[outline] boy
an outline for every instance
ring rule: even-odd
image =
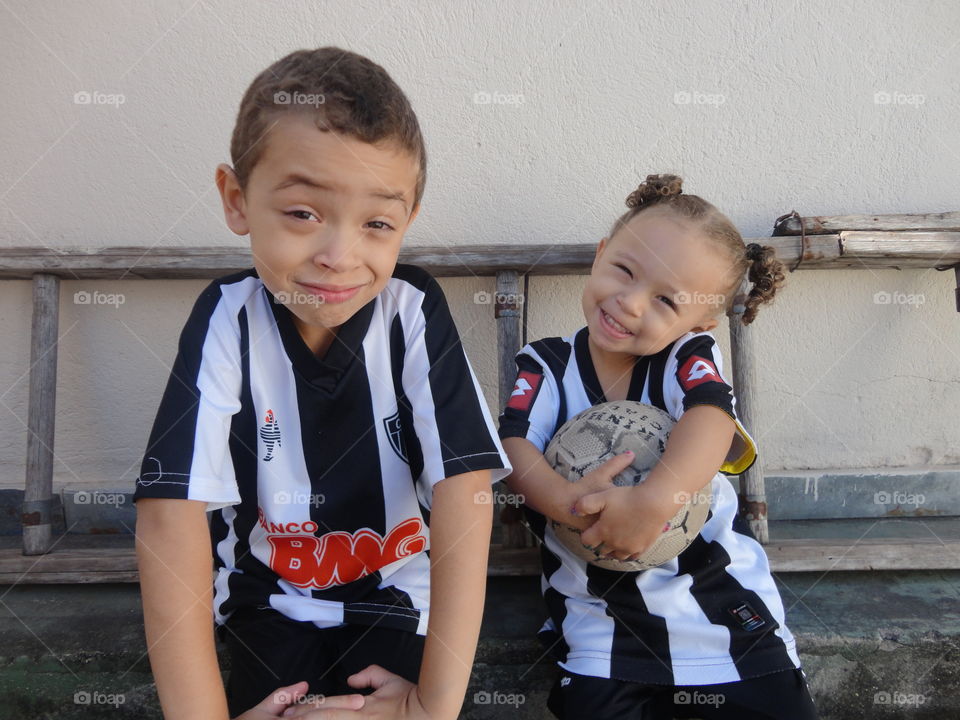
[[[374,686],[372,695],[328,698],[310,716],[320,718],[339,707],[364,716],[455,718],[462,704],[480,625],[491,518],[489,486],[510,470],[439,287],[426,272],[396,263],[403,235],[418,213],[425,180],[425,151],[416,116],[403,93],[381,67],[358,55],[335,48],[293,52],[259,74],[243,97],[231,145],[233,168],[220,164],[215,175],[228,227],[239,236],[249,234],[255,268],[214,282],[200,296],[187,323],[137,481],[137,543],[147,638],[161,704],[167,718],[228,718],[277,717],[306,692],[326,696]],[[221,687],[210,617],[230,654],[231,670],[225,693]],[[211,588],[211,540],[217,575]]]

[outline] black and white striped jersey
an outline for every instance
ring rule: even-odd
[[[531,526],[541,540],[542,587],[549,614],[540,636],[554,645],[563,668],[578,674],[645,683],[682,686],[726,683],[800,666],[794,639],[785,624],[783,605],[762,549],[738,517],[736,492],[723,473],[738,474],[756,461],[755,443],[736,417],[733,390],[723,379],[721,357],[710,333],[688,333],[656,355],[637,357],[627,398],[662,408],[677,421],[688,408],[702,404],[718,406],[736,420],[738,440],[720,471],[712,480],[710,515],[700,535],[678,558],[643,572],[621,573],[598,568],[583,561],[561,545],[543,516],[526,507]],[[589,351],[586,326],[571,337],[543,339],[525,346],[517,356],[518,378],[511,398],[500,419],[500,437],[524,437],[542,451],[565,420],[605,400]]]
[[[384,290],[342,325],[322,361],[304,343],[287,308],[274,300],[253,269],[215,281],[200,296],[180,337],[179,351],[155,421],[136,486],[135,498],[181,498],[208,502],[216,570],[214,606],[218,625],[239,607],[272,607],[290,618],[329,627],[345,623],[374,624],[426,634],[429,599],[429,517],[433,486],[442,479],[475,470],[492,470],[493,482],[509,474],[509,464],[438,283],[422,269],[399,264]]]

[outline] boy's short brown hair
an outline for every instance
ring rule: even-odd
[[[244,189],[254,167],[264,152],[270,127],[281,113],[298,112],[314,116],[319,130],[340,132],[371,144],[387,141],[395,143],[417,160],[419,167],[413,208],[419,205],[424,189],[426,177],[426,152],[418,121],[406,96],[383,68],[361,55],[335,47],[325,47],[312,50],[299,50],[280,59],[258,75],[244,94],[231,140],[231,158],[240,186]]]

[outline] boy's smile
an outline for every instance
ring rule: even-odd
[[[246,189],[242,192],[230,167],[218,166],[217,178],[229,227],[237,234],[249,234],[255,267],[268,290],[289,309],[304,341],[321,358],[339,327],[384,289],[394,270],[404,233],[418,212],[414,203],[418,168],[416,159],[390,142],[373,145],[344,134],[318,130],[310,115],[285,114],[272,126],[264,140],[268,146],[251,173]]]
[[[591,274],[583,291],[583,308],[588,327],[591,349],[597,353],[629,364],[635,356],[654,355],[687,332],[711,330],[718,324],[715,316],[723,302],[721,287],[729,274],[723,272],[725,257],[701,238],[694,226],[653,209],[638,215],[611,238],[602,240],[598,248]]]

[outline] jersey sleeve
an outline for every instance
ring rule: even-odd
[[[743,472],[753,465],[757,456],[756,446],[752,438],[740,422],[735,409],[736,402],[732,387],[724,380],[722,358],[713,337],[707,333],[701,333],[677,342],[667,361],[664,377],[664,399],[669,413],[678,421],[686,410],[698,405],[710,405],[722,410],[735,422],[736,432],[726,459],[720,469],[724,474],[735,475]]]
[[[516,361],[518,372],[516,381],[510,398],[500,417],[499,432],[501,438],[520,437],[530,441],[540,452],[544,452],[557,428],[560,400],[559,392],[552,374],[536,350],[529,343],[517,354]]]
[[[434,279],[424,272],[422,305],[405,337],[405,352],[402,376],[403,391],[411,407],[414,429],[421,448],[423,465],[418,491],[421,500],[430,508],[433,486],[443,479],[472,471],[491,470],[492,483],[509,476],[511,467],[497,435],[491,415],[479,384],[466,355],[442,290]]]
[[[233,416],[240,408],[241,371],[239,326],[235,317],[230,317],[218,285],[214,282],[198,299],[181,334],[177,353],[150,436],[133,498],[168,498],[207,501],[209,511],[241,502],[229,447],[229,435]]]

